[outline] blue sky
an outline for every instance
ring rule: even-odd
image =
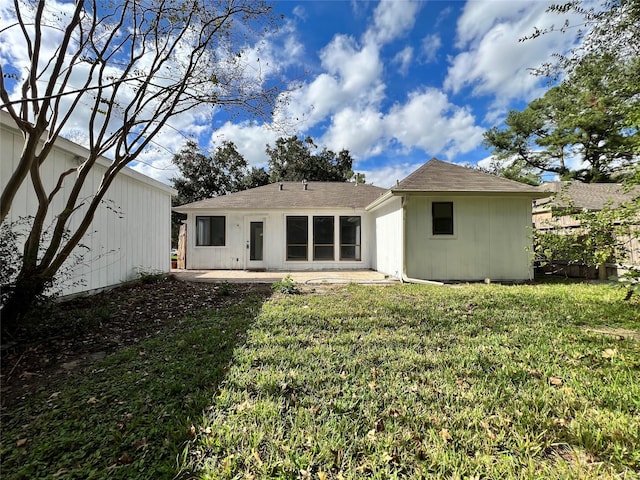
[[[545,12],[551,1],[419,1],[400,0],[385,2],[361,1],[285,1],[276,4],[276,11],[285,15],[285,20],[279,32],[266,40],[268,46],[261,52],[277,69],[279,74],[296,78],[304,71],[301,88],[293,91],[286,115],[299,120],[286,132],[313,137],[317,144],[337,151],[346,147],[355,159],[354,170],[365,173],[368,182],[387,187],[433,157],[462,164],[478,164],[491,154],[482,145],[482,132],[501,121],[510,108],[520,108],[545,92],[546,80],[530,75],[530,69],[550,59],[551,54],[565,51],[574,42],[574,35],[556,33],[528,42],[517,41],[535,29],[561,23],[563,18]],[[273,142],[282,133],[265,128],[268,124],[243,120],[227,121],[219,118],[210,136],[200,140],[214,147],[221,139],[232,140],[252,165],[265,165],[264,144]]]
[[[267,166],[266,145],[273,145],[279,136],[311,136],[319,147],[352,152],[355,171],[365,173],[367,181],[386,188],[433,157],[462,164],[485,163],[491,153],[482,147],[483,132],[502,121],[511,108],[519,109],[545,92],[547,80],[530,75],[530,69],[550,60],[553,53],[565,52],[575,42],[575,30],[547,35],[532,41],[518,42],[537,28],[562,25],[564,18],[545,11],[552,2],[541,0],[471,0],[467,1],[409,0],[369,1],[359,0],[296,0],[276,2],[275,12],[284,16],[277,31],[270,31],[257,43],[244,46],[248,70],[261,71],[265,82],[281,82],[287,89],[287,101],[279,104],[271,117],[259,118],[193,110],[174,118],[155,140],[155,147],[144,154],[134,168],[165,183],[178,174],[170,159],[191,136],[205,149],[212,149],[225,140],[233,141],[251,166]],[[29,64],[23,50],[12,48],[18,29],[4,29],[0,49],[0,61],[16,66]],[[63,135],[81,144],[86,143],[86,111],[78,110]],[[11,1],[0,0],[0,27],[14,15]],[[68,8],[70,4],[51,0],[52,10]]]

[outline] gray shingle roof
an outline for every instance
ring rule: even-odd
[[[388,190],[371,185],[342,182],[308,182],[306,191],[301,182],[279,182],[251,189],[175,207],[175,211],[186,213],[187,210],[198,209],[258,209],[281,208],[363,208]]]
[[[626,192],[621,184],[597,183],[590,184],[577,181],[559,181],[545,183],[537,187],[540,191],[554,193],[552,196],[536,201],[536,207],[546,206],[558,208],[568,207],[572,204],[576,209],[600,210],[610,203],[613,208],[624,202],[629,201],[635,196],[640,195],[640,190],[639,186],[630,192]]]
[[[457,192],[468,193],[472,192],[485,193],[506,193],[529,194],[534,198],[540,196],[540,191],[535,187],[458,165],[453,164],[433,158],[392,188],[392,192]]]
[[[194,209],[258,209],[281,208],[364,208],[379,198],[389,190],[371,185],[340,182],[308,182],[306,191],[301,182],[279,182],[268,185],[175,207],[175,211],[185,213]],[[394,193],[412,192],[487,193],[516,194],[539,198],[545,195],[538,188],[478,171],[473,169],[441,161],[433,158],[390,190]]]

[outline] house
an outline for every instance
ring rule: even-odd
[[[364,208],[384,193],[385,189],[370,185],[340,182],[280,182],[200,201],[174,208],[178,212],[187,214],[186,269],[330,270],[335,269],[370,269],[375,265],[375,239],[369,234],[373,229],[372,218]]]
[[[624,189],[623,185],[615,183],[585,183],[577,181],[557,181],[544,183],[537,188],[541,191],[550,193],[546,197],[534,201],[533,216],[534,227],[545,230],[563,227],[574,227],[579,226],[579,222],[570,214],[584,211],[599,211],[606,207],[616,208],[623,203],[628,202],[640,194],[640,186],[628,192]]]
[[[354,183],[310,182],[281,182],[176,207],[175,211],[186,214],[186,269],[261,269],[281,271],[343,269],[373,269],[397,278],[446,281],[463,280],[525,280],[531,278],[530,235],[532,200],[546,195],[533,187],[460,166],[433,159],[390,189]]]
[[[581,228],[580,222],[573,214],[588,211],[599,211],[605,208],[616,208],[640,195],[640,186],[626,191],[622,184],[608,183],[584,183],[577,181],[557,181],[544,183],[537,188],[541,191],[548,192],[549,196],[534,201],[533,212],[533,221],[535,228],[541,231],[562,232],[574,231]],[[628,227],[629,231],[618,238],[619,243],[624,245],[627,252],[627,258],[623,261],[632,265],[640,265],[640,242],[638,238],[639,220],[638,225]],[[574,269],[569,269],[565,272],[573,277],[572,270],[577,272],[575,276],[585,276],[582,272],[583,268],[577,265]],[[619,273],[614,265],[609,265],[608,274],[614,274]]]
[[[140,272],[166,272],[170,270],[171,197],[176,194],[175,190],[153,179],[126,167],[118,174],[96,214],[91,227],[80,243],[88,247],[88,251],[76,247],[68,262],[61,267],[62,284],[60,293],[64,295],[103,288],[136,278]],[[59,137],[41,171],[43,182],[50,192],[60,174],[70,169],[77,168],[81,159],[86,158],[88,150],[64,138]],[[0,186],[4,188],[18,161],[24,142],[22,135],[7,112],[0,111]],[[35,214],[37,206],[35,194],[27,178],[17,193],[6,221],[14,223]],[[90,195],[92,186],[97,185],[103,173],[112,161],[106,158],[100,158],[86,180],[86,195]],[[53,204],[52,212],[59,212],[72,181],[71,175],[62,185],[62,190]],[[51,225],[52,219],[51,215],[44,225]]]
[[[377,252],[376,269],[397,277],[446,281],[451,280],[473,281],[487,279],[503,281],[526,280],[532,277],[530,232],[532,200],[542,195],[533,187],[476,170],[432,159],[393,187],[380,198],[366,208],[374,216]]]

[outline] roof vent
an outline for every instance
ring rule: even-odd
[[[280,183],[279,186],[279,190],[282,191],[283,189],[283,183]]]
[[[306,191],[308,187],[308,184],[306,179],[303,179],[302,183],[303,185],[303,190],[305,190]]]

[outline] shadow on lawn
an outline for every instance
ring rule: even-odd
[[[81,372],[68,375],[65,380],[9,409],[3,408],[1,450],[3,475],[14,479],[47,478],[171,479],[180,473],[180,459],[187,441],[197,434],[193,425],[199,424],[203,413],[213,401],[232,361],[234,350],[244,343],[248,331],[271,292],[267,285],[253,288],[245,288],[240,296],[235,294],[238,287],[217,290],[214,294],[220,296],[219,306],[215,309],[195,310],[187,317],[173,321],[137,344],[118,351]]]

